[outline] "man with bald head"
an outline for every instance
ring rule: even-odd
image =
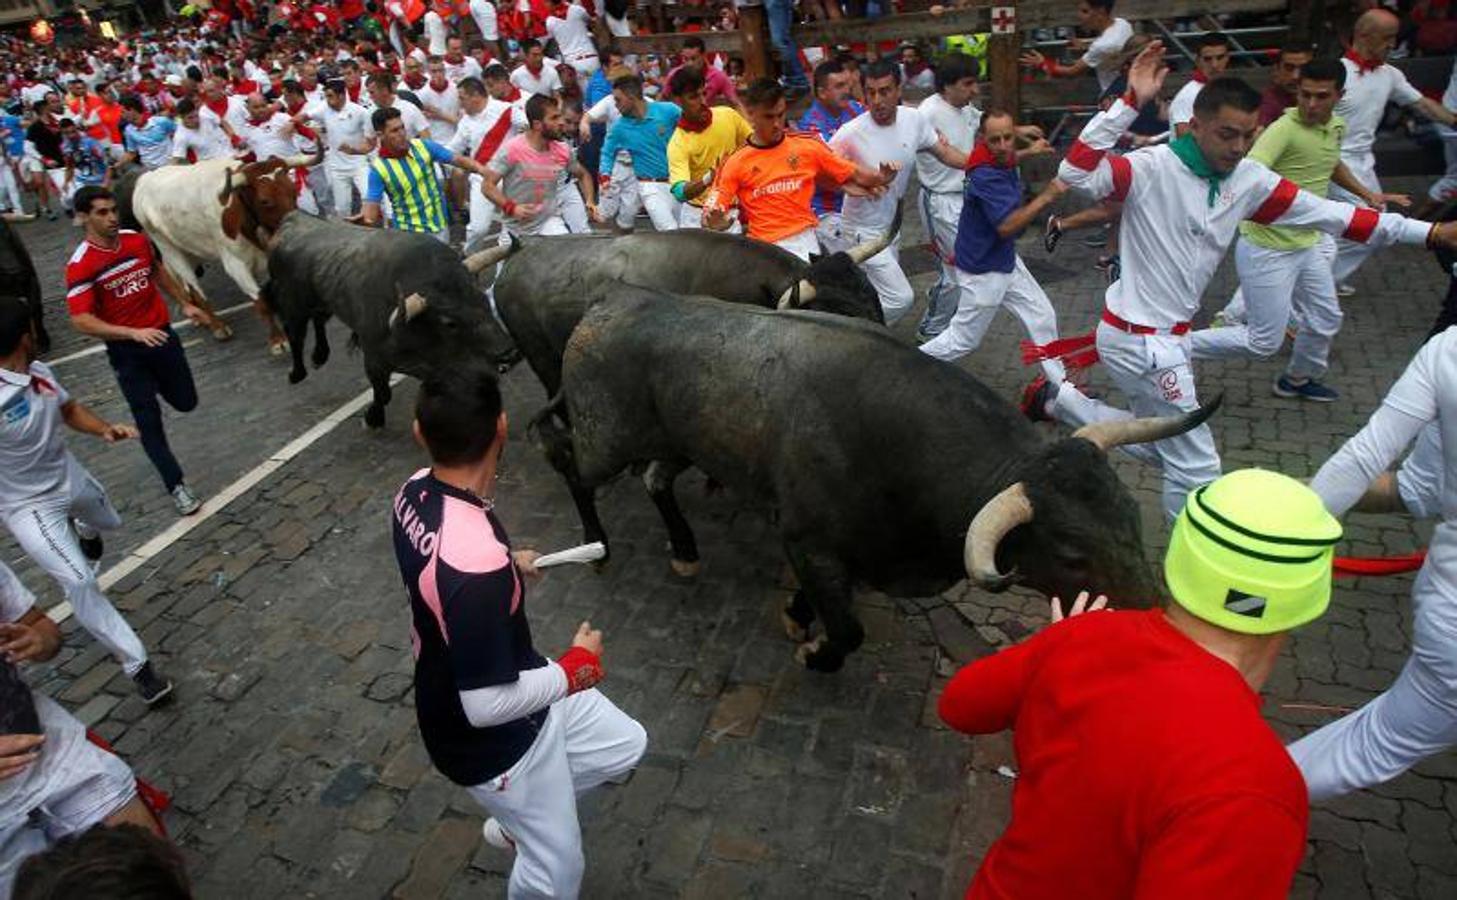
[[[1347,71],[1344,92],[1334,112],[1347,122],[1341,149],[1342,163],[1371,193],[1381,193],[1381,187],[1376,174],[1373,150],[1376,133],[1388,103],[1395,103],[1448,126],[1454,123],[1454,113],[1423,95],[1411,85],[1403,73],[1386,61],[1396,42],[1399,23],[1396,15],[1381,9],[1364,12],[1356,21],[1351,48],[1341,60]],[[1371,251],[1369,245],[1340,240],[1332,271],[1341,297],[1355,293],[1345,282],[1359,268]],[[1330,198],[1359,205],[1360,198],[1333,184]]]

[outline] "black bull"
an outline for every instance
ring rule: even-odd
[[[603,285],[623,282],[684,295],[705,295],[732,302],[766,307],[793,306],[883,322],[877,293],[857,264],[884,248],[900,225],[899,213],[888,236],[806,263],[779,247],[740,236],[697,230],[642,234],[612,239],[589,237],[555,237],[530,239],[508,259],[493,289],[496,310],[518,348],[551,397],[560,387],[562,354],[570,334]],[[567,481],[588,541],[606,541],[592,492],[575,483],[569,473]],[[677,546],[673,566],[684,575],[692,572],[698,557],[694,546]],[[661,508],[665,517],[679,515],[673,508]]]
[[[288,380],[296,384],[308,375],[302,359],[309,322],[314,324],[315,346],[311,359],[315,367],[322,366],[331,354],[324,326],[334,314],[354,333],[362,352],[365,371],[375,393],[364,420],[371,428],[384,425],[384,409],[391,398],[390,373],[399,371],[421,379],[455,373],[465,366],[505,366],[517,358],[510,340],[490,314],[474,275],[504,255],[505,249],[483,251],[468,261],[432,236],[368,228],[320,219],[300,211],[289,212],[270,244],[268,293],[271,305],[283,319],[294,363]]]
[[[801,586],[785,613],[790,636],[803,639],[817,615],[825,633],[800,647],[799,659],[811,668],[833,672],[864,638],[850,602],[852,586],[861,582],[896,596],[928,596],[969,577],[992,591],[1020,583],[1048,594],[1069,595],[1086,587],[1107,593],[1126,606],[1150,605],[1158,595],[1144,556],[1138,508],[1106,460],[1110,447],[1169,436],[1194,427],[1212,412],[1213,405],[1186,417],[1099,424],[1051,444],[1012,406],[967,372],[926,356],[866,323],[809,312],[777,312],[620,286],[607,288],[571,335],[564,358],[562,394],[571,425],[568,434],[544,418],[537,427],[550,459],[590,488],[605,482],[631,464],[653,461],[646,478],[655,500],[674,508],[672,476],[692,464],[731,488],[774,505],[785,550]],[[675,548],[693,539],[680,513],[669,520]]]

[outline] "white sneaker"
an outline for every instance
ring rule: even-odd
[[[1348,297],[1352,296],[1356,293],[1356,289],[1354,286],[1347,283],[1342,283],[1337,285],[1337,295],[1340,297]]]
[[[200,509],[202,502],[188,487],[185,483],[180,483],[172,490],[172,496],[177,510],[180,516],[189,516],[195,513]]]
[[[514,853],[516,849],[516,844],[513,838],[505,830],[493,816],[484,822],[482,830],[485,842],[494,847]]]

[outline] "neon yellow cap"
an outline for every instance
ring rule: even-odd
[[[1174,526],[1165,560],[1165,578],[1175,601],[1194,616],[1234,632],[1266,635],[1292,629],[1320,617],[1329,604],[1334,547],[1343,529],[1312,490],[1292,478],[1267,470],[1247,469],[1230,473],[1191,493]]]

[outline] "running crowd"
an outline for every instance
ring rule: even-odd
[[[1195,360],[1269,357],[1293,334],[1291,362],[1269,389],[1290,402],[1336,402],[1328,368],[1349,278],[1377,247],[1400,243],[1457,251],[1457,226],[1440,222],[1457,186],[1457,162],[1412,217],[1385,211],[1411,202],[1381,189],[1372,148],[1388,104],[1405,108],[1457,136],[1457,67],[1442,103],[1422,96],[1388,60],[1399,23],[1381,9],[1361,15],[1344,56],[1322,59],[1307,45],[1284,46],[1263,94],[1227,73],[1232,43],[1219,33],[1201,38],[1194,76],[1164,104],[1165,49],[1114,14],[1113,0],[1080,0],[1075,11],[1090,39],[1069,62],[1027,52],[1022,63],[1053,78],[1095,74],[1103,105],[1030,200],[1017,164],[1054,148],[1011,110],[978,108],[980,61],[952,51],[930,65],[915,48],[868,61],[831,53],[808,72],[813,100],[791,128],[792,77],[746,82],[696,37],[685,38],[674,66],[622,54],[602,40],[627,33],[623,11],[584,4],[281,3],[261,9],[233,0],[153,37],[59,52],[12,45],[0,92],[0,200],[12,221],[69,215],[85,232],[65,271],[73,327],[102,341],[135,425],[108,422],[74,399],[39,356],[29,308],[0,300],[0,516],[25,552],[61,586],[78,622],[116,658],[148,705],[168,700],[174,688],[98,585],[103,532],[120,524],[104,489],[68,451],[62,426],[112,442],[139,438],[181,516],[202,507],[165,438],[160,402],[191,411],[198,395],[163,294],[181,297],[145,235],[121,227],[112,184],[127,172],[222,158],[316,158],[296,184],[303,210],[462,244],[595,230],[709,228],[772,243],[805,260],[898,231],[902,201],[911,188],[940,268],[916,329],[922,353],[950,362],[975,352],[1001,307],[1020,318],[1042,367],[1021,398],[1027,417],[1081,425],[1196,411]],[[1163,473],[1163,511],[1173,531],[1164,570],[1172,601],[1164,610],[1092,614],[1105,600],[1052,601],[1055,624],[1020,646],[965,667],[941,696],[942,718],[967,734],[1013,729],[1021,770],[1010,827],[984,860],[968,896],[989,897],[1132,896],[1284,896],[1303,854],[1309,802],[1376,786],[1457,742],[1457,473],[1442,448],[1457,441],[1457,335],[1442,319],[1369,423],[1304,485],[1274,472],[1223,472],[1210,426],[1128,450]],[[394,501],[395,547],[413,611],[418,721],[433,763],[488,811],[484,839],[515,854],[508,895],[576,897],[585,866],[575,796],[631,776],[650,735],[594,687],[602,678],[603,634],[584,622],[565,656],[550,662],[535,650],[524,610],[526,583],[541,576],[533,551],[512,551],[492,491],[507,427],[495,381],[421,385],[414,430],[433,463],[407,481]],[[16,666],[54,657],[61,634],[12,571],[0,567],[0,896],[112,896],[144,882],[159,896],[188,896],[187,879],[144,787],[60,705],[28,689]],[[1435,517],[1440,521],[1413,591],[1416,622],[1411,659],[1389,691],[1286,748],[1259,715],[1258,694],[1288,633],[1326,610],[1339,517],[1354,509]],[[1107,300],[1094,335],[1060,338],[1054,306],[1016,251],[1018,235],[1042,220],[1047,251],[1080,226],[1109,231]],[[899,237],[862,265],[890,325],[910,314],[918,299],[899,261]],[[1205,288],[1232,244],[1241,287],[1210,328],[1191,327]],[[1093,396],[1078,374],[1098,360],[1129,408]],[[1094,201],[1075,215],[1050,215],[1070,191]],[[932,91],[915,107],[902,103],[906,84]]]

